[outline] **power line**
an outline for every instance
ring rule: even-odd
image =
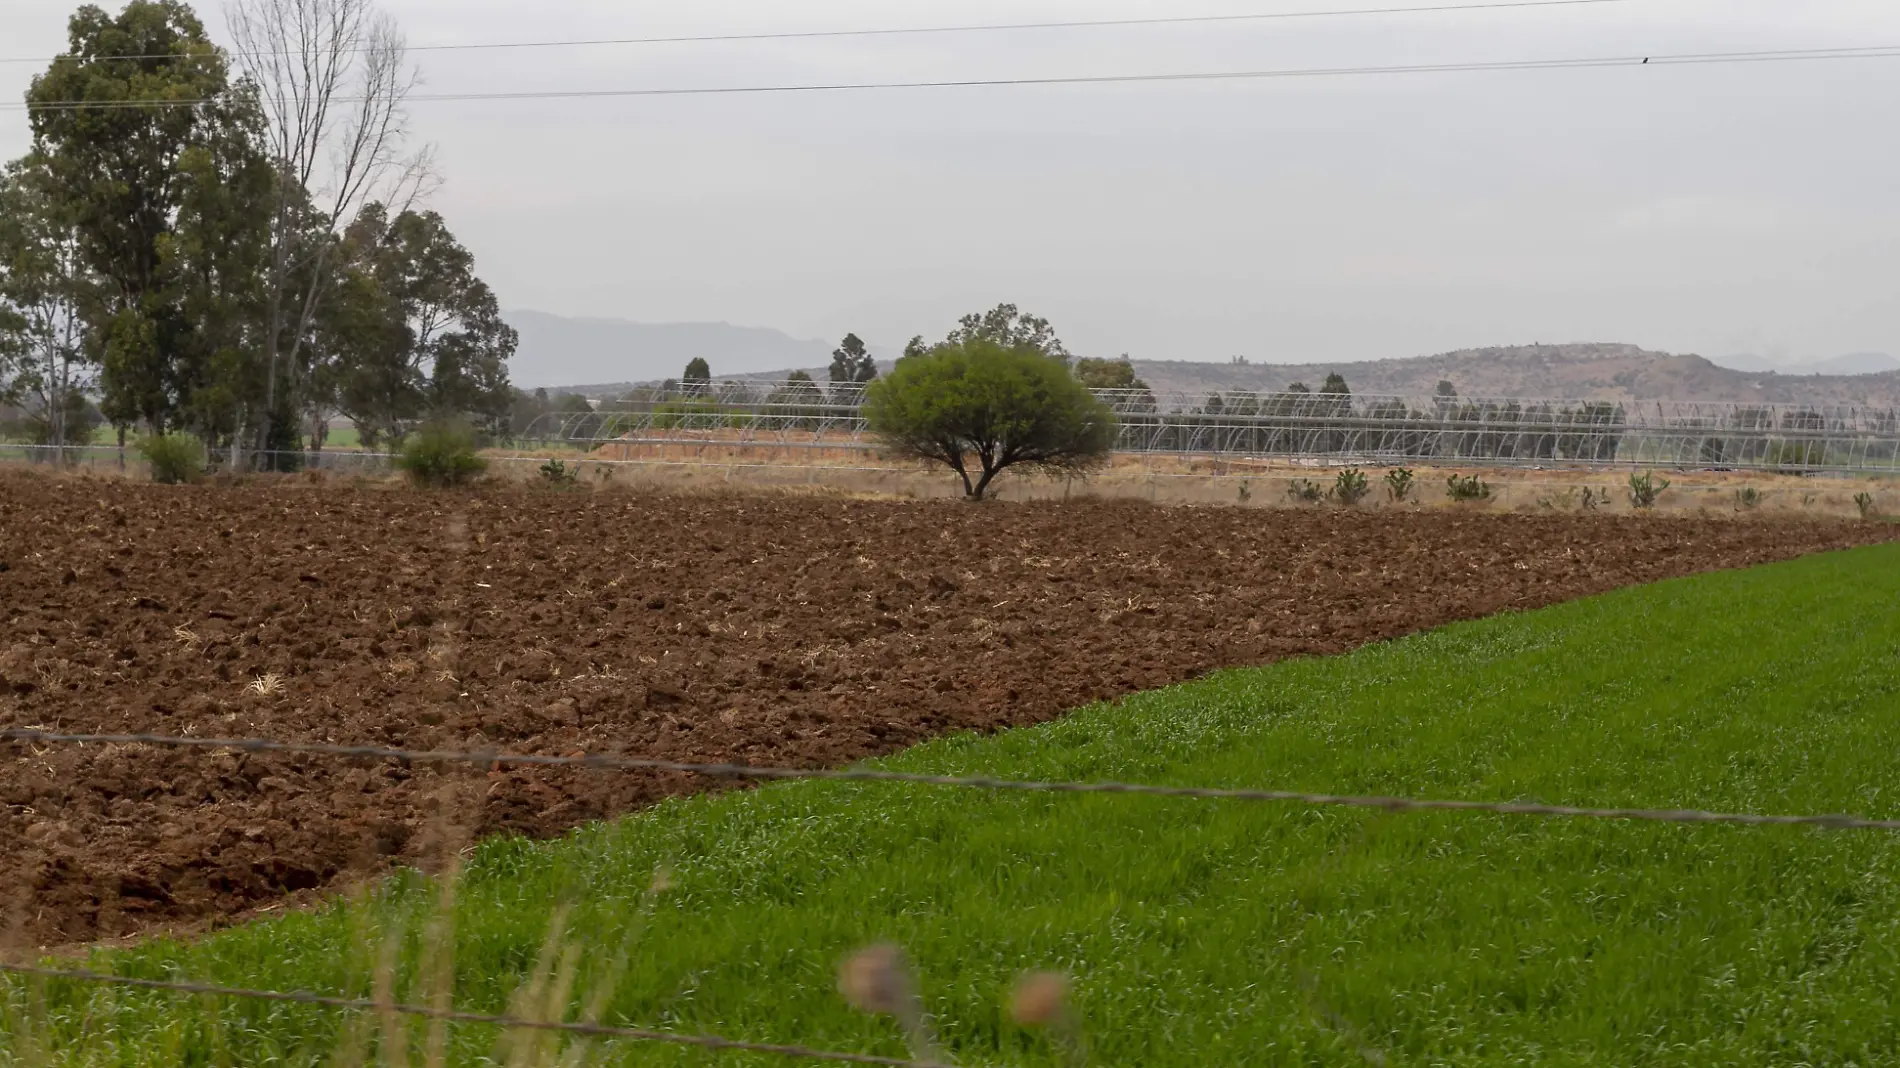
[[[841,30],[766,32],[702,35],[450,44],[407,46],[411,52],[475,51],[603,46],[749,42],[754,41],[929,35],[1009,31],[1213,24],[1261,21],[1567,7],[1631,2],[1627,0],[1504,0],[1500,2],[1457,3],[1422,6],[1138,18]],[[184,59],[175,52],[96,57],[104,60]],[[70,53],[51,57],[0,57],[0,64],[47,63],[70,57]],[[298,54],[278,51],[227,52],[231,56],[260,57]],[[364,48],[340,50],[345,53],[362,52]]]
[[[444,1021],[573,1034],[583,1036],[669,1043],[716,1051],[764,1053],[788,1057],[901,1068],[947,1068],[933,1063],[898,1058],[824,1050],[798,1045],[774,1044],[578,1022],[544,1021],[315,994],[219,986],[179,980],[149,980],[75,969],[55,969],[0,962],[0,972],[36,978],[105,984],[214,997],[230,997],[371,1012],[389,1012]]]
[[[1900,58],[1900,45],[1819,49],[1659,55],[1633,55],[1537,60],[1210,72],[804,84],[748,86],[416,94],[405,97],[406,102],[493,101],[813,93],[882,90],[1208,82],[1375,75],[1393,75],[1745,63]],[[216,102],[210,98],[116,101],[64,101],[4,105],[4,110],[81,110],[195,106]],[[331,99],[337,103],[361,103],[361,97],[339,96]]]
[[[856,781],[954,787],[999,791],[1130,795],[1374,808],[1394,812],[1452,811],[1525,816],[1761,826],[1808,826],[1833,830],[1866,829],[1900,831],[1900,819],[1873,819],[1848,815],[1768,815],[1675,809],[1591,808],[1536,803],[1417,799],[1387,796],[1341,795],[1293,791],[1160,786],[1114,782],[1051,782],[881,771],[870,769],[816,769],[687,762],[620,756],[563,756],[411,750],[256,739],[202,738],[145,734],[70,734],[27,728],[0,729],[0,740],[57,744],[145,744],[158,746],[393,760],[409,763],[464,763],[482,766],[507,765],[569,767],[597,770],[665,771],[736,779]]]

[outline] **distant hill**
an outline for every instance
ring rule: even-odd
[[[1650,351],[1626,344],[1585,343],[1472,349],[1412,358],[1332,364],[1221,364],[1136,360],[1135,372],[1157,390],[1180,390],[1197,393],[1219,390],[1278,390],[1297,380],[1316,389],[1329,373],[1341,373],[1355,393],[1430,394],[1440,380],[1449,380],[1463,396],[1503,396],[1630,401],[1658,399],[1779,403],[1900,405],[1900,371],[1871,374],[1791,374],[1743,371],[1720,367],[1702,357]]]
[[[658,380],[678,376],[691,358],[704,357],[716,375],[757,373],[787,368],[827,367],[833,344],[815,340],[798,339],[775,329],[737,326],[724,323],[640,323],[617,319],[564,317],[531,310],[513,310],[502,315],[520,334],[520,344],[509,368],[513,382],[523,388],[576,386],[583,383],[616,383]]]
[[[1136,374],[1158,391],[1183,391],[1193,394],[1235,390],[1274,391],[1298,381],[1316,389],[1330,372],[1342,374],[1355,394],[1429,395],[1441,379],[1451,381],[1461,395],[1635,401],[1658,399],[1842,405],[1856,403],[1900,407],[1900,361],[1882,354],[1859,354],[1797,367],[1797,374],[1777,367],[1751,370],[1718,365],[1700,356],[1652,351],[1625,343],[1577,343],[1468,349],[1428,356],[1327,364],[1244,364],[1135,360]],[[775,330],[715,324],[640,324],[617,320],[568,319],[534,312],[512,312],[507,317],[522,332],[522,345],[510,368],[518,386],[543,386],[596,398],[617,395],[637,383],[676,377],[694,354],[706,356],[716,376],[779,380],[794,369],[813,370],[822,381],[831,345],[797,339]]]
[[[1819,374],[1842,375],[1874,374],[1900,370],[1900,359],[1884,353],[1855,353],[1824,360],[1801,363],[1792,363],[1749,354],[1741,354],[1713,360],[1721,367],[1748,372],[1775,372],[1791,375],[1808,375]]]

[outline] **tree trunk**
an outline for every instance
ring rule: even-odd
[[[53,446],[54,467],[64,467],[66,438],[66,374],[63,368],[54,375],[54,386],[48,412],[50,442]]]
[[[982,474],[972,490],[968,492],[967,499],[973,503],[983,501],[986,490],[1001,469],[990,466],[986,464]],[[966,489],[970,485],[966,476]]]
[[[277,368],[283,319],[283,277],[287,273],[285,237],[280,233],[274,236],[277,246],[273,251],[273,276],[267,314],[264,341],[264,355],[266,363],[266,392],[258,428],[257,451],[261,453],[268,448],[271,440],[273,412],[275,408]],[[243,435],[241,431],[234,437],[232,467],[234,472],[242,470],[240,456],[243,445]]]

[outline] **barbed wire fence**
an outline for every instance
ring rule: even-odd
[[[89,983],[200,996],[286,1003],[364,1012],[390,1013],[445,1022],[495,1026],[510,1030],[544,1031],[583,1037],[646,1041],[694,1047],[714,1052],[759,1053],[795,1058],[902,1068],[950,1068],[937,1062],[820,1049],[801,1045],[755,1042],[710,1035],[695,1035],[584,1022],[539,1020],[526,1017],[476,1013],[368,999],[345,998],[300,991],[274,991],[173,980],[156,980],[114,975],[83,969],[63,969],[0,962],[0,973],[40,979]]]
[[[1111,781],[1047,781],[889,771],[872,768],[809,768],[720,763],[698,763],[620,755],[571,755],[407,749],[261,738],[225,738],[136,733],[72,733],[28,727],[0,729],[0,741],[29,746],[135,746],[202,751],[217,750],[421,764],[461,764],[491,769],[507,766],[555,767],[597,771],[653,771],[752,781],[823,781],[905,785],[1004,792],[1140,796],[1205,801],[1354,807],[1394,814],[1441,812],[1517,817],[1648,822],[1675,824],[1806,827],[1821,831],[1900,831],[1900,820],[1847,814],[1770,814],[1688,809],[1571,806],[1529,802],[1422,798],[1246,788],[1179,786]],[[219,998],[295,1004],[573,1036],[671,1044],[714,1052],[753,1053],[798,1059],[907,1068],[947,1068],[940,1060],[894,1057],[597,1023],[479,1013],[374,999],[125,976],[85,969],[0,961],[0,973],[28,979],[92,984]]]
[[[1469,812],[1499,815],[1758,826],[1807,826],[1831,830],[1900,830],[1900,819],[1877,819],[1845,814],[1758,814],[1699,810],[1564,806],[1541,803],[1430,799],[1260,789],[1171,786],[1107,781],[1087,782],[1041,781],[899,772],[865,768],[830,769],[690,762],[612,755],[575,756],[403,749],[252,738],[218,738],[145,734],[71,734],[34,729],[0,729],[0,740],[67,745],[147,745],[170,748],[227,750],[394,761],[415,764],[468,764],[487,767],[530,766],[673,772],[720,778],[781,781],[800,780],[889,783],[998,791],[1131,795],[1205,800],[1283,803],[1370,808],[1393,812]]]

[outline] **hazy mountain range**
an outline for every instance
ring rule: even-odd
[[[1713,358],[1713,362],[1722,367],[1749,372],[1775,372],[1788,375],[1809,375],[1813,374],[1850,375],[1883,373],[1900,369],[1900,359],[1884,353],[1853,353],[1829,359],[1807,362],[1794,362],[1747,354]]]
[[[641,323],[607,318],[569,318],[531,310],[504,311],[503,318],[520,333],[519,348],[510,363],[511,378],[519,388],[570,387],[596,383],[626,383],[677,378],[691,358],[704,357],[718,376],[827,367],[836,343],[796,338],[776,329],[736,326],[725,323]]]
[[[1243,389],[1261,391],[1282,389],[1295,380],[1316,388],[1329,373],[1341,373],[1355,393],[1430,394],[1439,381],[1450,381],[1462,396],[1598,399],[1629,402],[1656,399],[1775,403],[1900,405],[1900,371],[1871,374],[1796,374],[1744,371],[1719,366],[1701,356],[1650,351],[1633,345],[1588,343],[1470,349],[1428,356],[1350,363],[1291,365],[1134,361],[1135,372],[1155,389],[1200,392]]]
[[[1451,381],[1462,395],[1621,400],[1667,399],[1783,403],[1900,405],[1900,361],[1883,354],[1857,354],[1812,364],[1774,364],[1760,357],[1731,357],[1715,362],[1700,356],[1652,351],[1628,344],[1583,343],[1471,349],[1426,356],[1346,363],[1286,364],[1135,360],[1136,373],[1156,390],[1204,393],[1219,390],[1276,391],[1297,380],[1315,388],[1331,373],[1341,373],[1356,393],[1430,394],[1440,380]],[[522,309],[504,314],[522,336],[510,373],[521,388],[549,387],[600,397],[622,392],[632,384],[678,377],[689,359],[703,356],[718,377],[780,377],[794,369],[814,371],[821,380],[835,343],[794,337],[779,330],[718,323],[647,324],[613,319],[569,318]]]

